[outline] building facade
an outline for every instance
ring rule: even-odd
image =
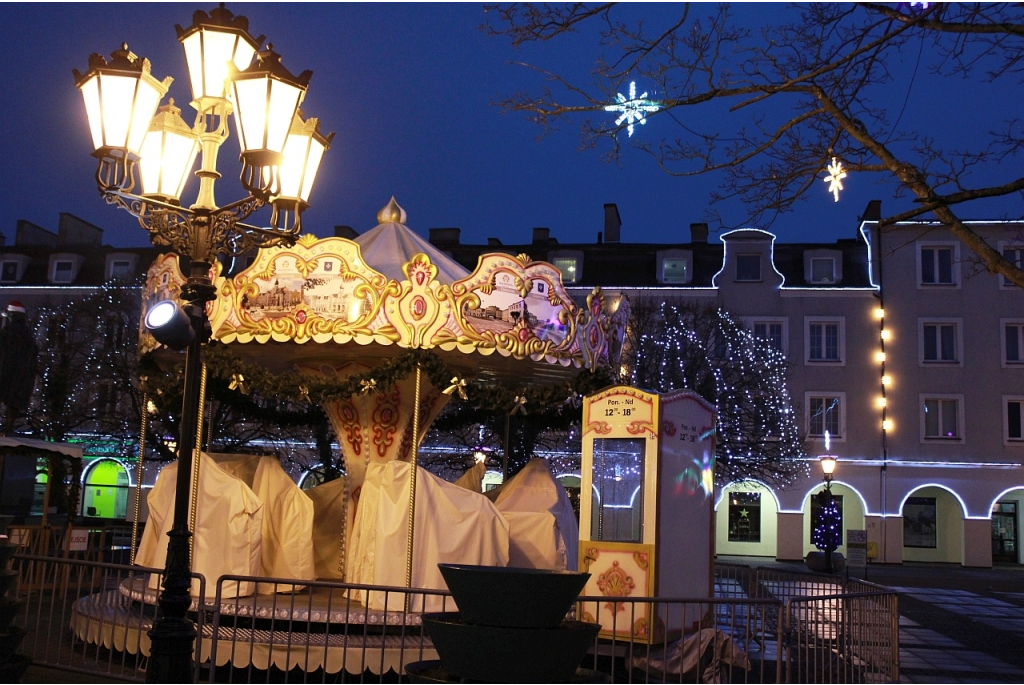
[[[732,314],[788,357],[788,389],[811,455],[825,454],[825,432],[839,461],[832,490],[841,501],[844,548],[848,530],[866,530],[869,558],[876,562],[929,561],[985,567],[997,562],[1022,563],[1018,519],[1024,503],[1024,439],[1024,292],[979,267],[979,260],[942,226],[926,222],[880,227],[880,203],[872,202],[850,236],[829,244],[780,243],[768,232],[748,228],[723,234],[721,244],[708,243],[705,224],[691,224],[689,242],[623,243],[617,207],[605,205],[605,227],[594,244],[559,244],[548,229],[535,229],[530,244],[504,245],[492,238],[487,245],[462,245],[457,229],[431,229],[431,242],[471,269],[482,252],[525,253],[558,266],[572,295],[581,300],[597,285],[611,298],[707,302]],[[818,515],[814,496],[824,487],[814,457],[808,475],[782,488],[751,481],[723,484],[716,495],[717,554],[770,556],[783,560],[801,559],[812,549],[811,528]],[[1024,223],[977,222],[973,226],[993,245],[1021,264]]]

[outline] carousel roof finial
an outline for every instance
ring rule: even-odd
[[[393,195],[388,204],[377,213],[377,219],[379,224],[394,223],[405,224],[407,220],[407,215],[404,209],[400,207],[396,201]]]

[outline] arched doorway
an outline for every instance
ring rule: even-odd
[[[903,543],[902,558],[904,562],[938,562],[963,564],[964,558],[964,539],[963,535],[965,510],[959,497],[949,489],[935,485],[928,485],[910,491],[901,504],[900,513],[903,518]]]
[[[1024,563],[1024,556],[1021,552],[1021,539],[1020,528],[1021,516],[1024,511],[1024,488],[1020,487],[1005,491],[995,498],[991,506],[992,520],[992,555],[994,563],[1010,563],[1019,564]]]
[[[777,557],[777,531],[778,503],[773,491],[765,485],[757,481],[732,482],[724,488],[716,507],[716,536],[715,553],[721,555],[760,556]]]
[[[839,510],[842,524],[842,543],[836,550],[846,557],[847,553],[846,543],[848,538],[847,530],[865,530],[865,502],[861,494],[857,490],[845,483],[833,481],[831,490]],[[820,511],[817,505],[817,496],[824,488],[824,484],[819,484],[805,497],[802,509],[803,513],[803,523],[804,557],[811,551],[816,551],[817,547],[811,542],[811,531],[820,519]]]
[[[83,473],[82,516],[111,519],[125,519],[127,514],[127,505],[129,496],[130,482],[128,471],[121,463],[113,459],[100,459],[91,463]]]

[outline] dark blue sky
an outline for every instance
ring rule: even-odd
[[[716,177],[680,179],[663,174],[644,153],[628,149],[619,166],[602,162],[598,150],[579,151],[578,130],[572,124],[538,142],[539,127],[517,115],[502,115],[492,103],[498,94],[543,85],[537,74],[509,61],[529,62],[572,77],[586,77],[599,50],[592,35],[580,35],[514,51],[506,39],[485,36],[478,28],[487,19],[481,5],[305,4],[238,4],[227,7],[248,17],[253,35],[266,34],[292,72],[315,72],[303,109],[337,135],[322,167],[304,220],[307,230],[328,236],[335,224],[349,224],[362,232],[375,225],[375,213],[394,194],[409,214],[409,225],[425,236],[427,227],[461,227],[464,242],[482,242],[493,235],[506,243],[528,242],[532,226],[548,226],[561,242],[592,241],[602,227],[604,202],[617,202],[623,221],[623,241],[688,241],[688,223],[703,220],[709,191],[719,183]],[[0,227],[11,244],[16,220],[24,218],[53,230],[62,210],[104,227],[106,243],[143,246],[149,239],[128,214],[102,203],[93,180],[95,166],[81,98],[70,69],[85,70],[90,52],[110,53],[125,40],[135,53],[151,59],[155,77],[174,76],[170,93],[191,124],[190,94],[183,52],[175,37],[174,24],[190,25],[193,10],[214,4],[36,4],[2,5],[5,68],[0,72],[0,129],[8,162],[0,188]],[[964,93],[960,84],[952,113],[940,79],[929,77],[921,67],[902,124],[920,122],[931,134],[964,136],[982,114],[993,122],[1013,116],[1020,100],[996,88],[971,85]],[[889,210],[896,207],[891,187],[851,176],[838,205],[824,186],[795,212],[783,216],[770,228],[785,241],[828,241],[854,235],[857,218],[869,199],[881,198]],[[217,198],[222,204],[239,197],[237,150],[232,138],[221,152]],[[917,56],[916,51],[894,66],[898,81],[884,105],[898,111],[906,97],[910,71]],[[1016,199],[966,212],[967,218],[985,218],[1020,211]],[[785,11],[784,5],[738,6],[756,25]],[[675,123],[662,116],[637,129],[635,136],[653,140]],[[664,18],[678,11],[678,6],[637,5],[628,11]],[[694,128],[715,126],[709,110],[692,112]],[[184,204],[193,202],[198,182],[191,181],[183,196]]]

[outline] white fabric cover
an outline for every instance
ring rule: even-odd
[[[304,491],[305,495],[311,500],[314,510],[312,535],[315,570],[317,579],[344,580],[344,575],[340,568],[340,559],[341,547],[346,528],[345,508],[346,482],[344,476]]]
[[[509,558],[509,525],[492,503],[484,497],[436,477],[422,468],[418,468],[412,582],[412,587],[445,590],[446,586],[437,567],[438,562],[506,566]],[[369,464],[358,504],[353,535],[347,550],[346,581],[358,584],[405,586],[408,536],[408,512],[411,468],[407,461]],[[418,595],[413,598],[411,611],[427,611],[452,610],[452,601],[443,604],[440,597]],[[385,610],[385,593],[371,592],[365,602],[370,609]],[[403,594],[388,595],[387,609],[402,610],[404,602]]]
[[[482,493],[482,484],[483,478],[486,472],[486,466],[484,462],[477,462],[453,483],[458,486],[474,492]]]
[[[193,570],[206,578],[206,598],[212,600],[216,593],[217,580],[223,575],[260,576],[263,517],[263,503],[244,482],[220,469],[206,454],[201,454],[199,464],[200,471],[197,520],[193,546]],[[163,468],[148,496],[149,513],[136,558],[138,565],[161,569],[165,567],[168,537],[172,525],[178,463],[174,462]],[[232,582],[224,584],[222,597],[249,596],[256,591],[253,583]],[[193,581],[191,591],[193,596],[199,596],[199,581]],[[150,587],[157,587],[156,575],[150,577]]]
[[[577,570],[579,544],[578,525],[572,506],[563,486],[553,477],[544,459],[533,459],[515,476],[502,486],[495,500],[496,507],[509,522],[509,566],[555,570]]]
[[[369,266],[393,280],[402,281],[406,279],[402,267],[418,253],[426,254],[438,269],[436,280],[440,283],[449,285],[468,276],[469,271],[401,223],[384,223],[355,238],[355,242],[359,244],[362,258]]]
[[[253,479],[252,490],[264,505],[261,558],[263,576],[301,580],[316,580],[314,561],[312,535],[314,516],[314,504],[284,471],[277,457],[263,457],[259,460]],[[276,591],[284,592],[301,589],[301,586],[279,585],[261,583],[257,589],[260,594],[271,594]],[[200,517],[206,512],[200,507]]]

